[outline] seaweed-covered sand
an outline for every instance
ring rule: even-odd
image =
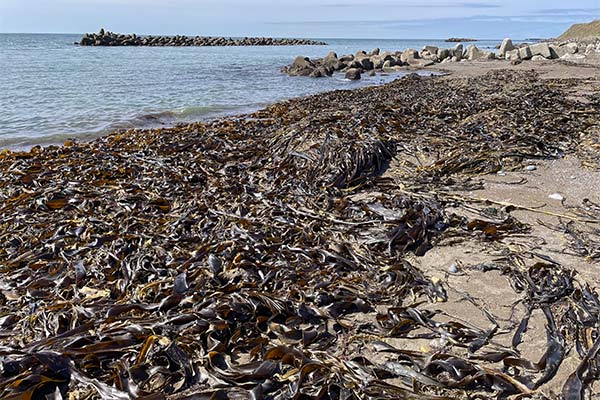
[[[249,115],[166,129],[117,133],[88,144],[68,142],[64,146],[0,155],[0,307],[1,397],[6,398],[298,399],[419,398],[582,398],[598,393],[600,332],[599,319],[600,199],[597,192],[600,143],[598,69],[561,65],[578,78],[560,78],[523,68],[457,73],[449,77],[407,77],[381,87],[327,93],[281,103]]]

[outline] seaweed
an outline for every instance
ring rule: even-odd
[[[498,270],[508,280],[528,312],[508,330],[480,304],[491,325],[483,328],[435,308],[453,296],[441,279],[426,275],[414,261],[446,238],[468,240],[476,234],[500,247],[504,239],[530,231],[508,211],[500,218],[483,217],[470,221],[456,216],[448,210],[466,203],[448,194],[457,189],[476,186],[480,174],[516,168],[527,158],[554,158],[579,149],[581,133],[597,126],[598,105],[569,102],[558,87],[540,79],[534,72],[496,71],[481,77],[454,79],[410,76],[381,87],[334,92],[276,104],[252,114],[169,128],[118,132],[92,142],[0,153],[0,395],[4,398],[222,399],[494,398],[544,396],[540,388],[553,379],[567,352],[575,348],[582,362],[564,385],[564,398],[580,399],[598,375],[598,321],[600,302],[595,288],[580,280],[570,268],[506,248],[502,259],[482,271]],[[541,310],[546,320],[547,348],[540,360],[527,359],[518,351],[532,313]],[[594,257],[591,238],[578,247],[578,254]],[[500,344],[499,335],[512,336],[512,344]]]

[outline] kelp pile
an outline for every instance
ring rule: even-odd
[[[600,302],[596,288],[578,280],[572,269],[532,253],[505,252],[494,263],[472,266],[480,271],[501,271],[526,311],[523,318],[504,321],[482,308],[490,323],[485,327],[461,320],[435,308],[457,293],[449,292],[442,279],[425,275],[413,262],[446,237],[499,242],[504,236],[527,232],[527,227],[512,218],[469,220],[446,211],[457,203],[440,194],[456,188],[477,188],[476,174],[516,168],[523,159],[558,157],[573,150],[598,127],[599,102],[582,104],[569,101],[562,91],[569,81],[546,82],[531,72],[494,72],[482,77],[461,79],[410,76],[381,87],[333,92],[277,104],[254,114],[165,129],[116,133],[86,145],[68,141],[64,146],[0,155],[0,394],[3,398],[216,399],[501,398],[545,397],[541,387],[553,379],[566,354],[576,352],[580,364],[563,385],[565,398],[581,399],[599,374],[599,328]],[[546,321],[547,348],[541,360],[527,359],[519,350],[532,313],[542,312]]]

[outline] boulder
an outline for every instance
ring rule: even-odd
[[[359,69],[355,68],[352,68],[348,70],[345,75],[345,78],[351,80],[360,80],[361,78],[361,72]]]
[[[502,43],[499,49],[499,55],[501,58],[505,57],[506,53],[515,49],[511,39],[507,38],[502,41]]]
[[[375,69],[379,69],[383,68],[384,62],[385,62],[383,58],[379,55],[374,55],[370,57],[370,61],[372,62]]]
[[[520,60],[519,51],[518,49],[514,49],[506,52],[504,58],[509,61]]]
[[[408,62],[409,66],[413,67],[414,68],[423,68],[435,64],[435,62],[429,59],[416,59],[412,58],[414,59],[409,59]]]
[[[339,58],[339,61],[343,63],[348,63],[353,61],[355,57],[353,56],[355,55],[343,55],[343,56]]]
[[[583,59],[585,59],[585,55],[581,54],[566,54],[560,58],[562,59],[560,60],[571,61],[577,61]]]
[[[378,55],[380,54],[380,50],[379,48],[375,48],[372,52],[371,55],[373,56]]]
[[[418,52],[414,49],[410,49],[410,48],[403,51],[400,56],[402,63],[408,63],[410,59],[418,59],[419,57]]]
[[[427,45],[428,46],[424,46],[422,50],[427,52],[432,55],[437,55],[437,53],[439,49],[437,46],[433,46]]]
[[[553,54],[554,58],[561,58],[566,55],[569,54],[576,54],[578,51],[578,45],[575,43],[565,43],[567,44],[558,45],[554,44],[550,44],[550,49]]]
[[[288,74],[291,76],[308,76],[315,70],[316,66],[311,61],[308,57],[298,56],[291,65],[288,70]]]
[[[457,44],[450,52],[452,57],[456,57],[459,61],[460,60],[463,58],[464,48],[462,44]]]
[[[326,65],[332,65],[338,62],[338,57],[336,53],[332,51],[333,52],[329,52],[323,59],[323,64]]]
[[[478,60],[486,60],[495,58],[495,54],[478,48],[474,45],[469,45],[467,48],[466,53],[466,57],[469,61]]]
[[[545,61],[546,59],[547,58],[541,55],[536,55],[531,58],[531,61]]]
[[[370,70],[374,69],[374,64],[369,57],[365,57],[365,58],[360,59],[360,63],[362,68],[365,70]]]
[[[438,49],[437,54],[437,58],[440,60],[444,60],[450,56],[450,50],[448,49]]]
[[[552,58],[552,54],[549,46],[548,43],[537,43],[529,46],[531,53],[532,56],[540,55],[547,59],[551,59]]]
[[[531,51],[530,46],[524,46],[519,48],[519,58],[522,60],[529,60],[533,56]]]

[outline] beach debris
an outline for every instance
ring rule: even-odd
[[[383,86],[333,92],[277,103],[255,113],[169,128],[117,132],[93,142],[0,153],[0,397],[5,398],[108,398],[112,399],[263,398],[395,399],[400,398],[526,398],[538,396],[548,382],[558,384],[567,398],[582,398],[600,375],[597,366],[600,306],[597,286],[549,257],[508,243],[517,238],[526,240],[530,228],[510,214],[511,208],[481,210],[479,218],[458,217],[452,210],[468,204],[452,193],[481,189],[480,175],[520,169],[526,159],[552,159],[580,149],[581,134],[598,123],[597,103],[574,103],[561,91],[570,85],[545,81],[530,71],[494,71],[480,77],[448,79],[410,75]],[[475,241],[498,250],[492,262],[458,270],[468,274],[473,270],[507,282],[515,304],[509,320],[492,312],[470,293],[457,293],[443,280],[418,268],[420,258],[446,240]],[[524,351],[534,316],[544,326],[541,358]],[[459,318],[446,306],[451,301],[472,306],[485,317],[484,322]],[[555,383],[557,372],[565,364],[579,365],[564,382]],[[595,237],[576,248],[587,257],[597,255]],[[583,235],[572,224],[574,242]],[[585,212],[596,213],[595,203],[589,202]]]
[[[535,171],[537,170],[537,166],[533,165],[529,165],[525,167],[524,170],[527,171],[532,172],[530,171]]]
[[[554,193],[550,195],[549,194],[549,198],[553,200],[559,201],[563,201],[565,199],[563,195],[559,193]]]

